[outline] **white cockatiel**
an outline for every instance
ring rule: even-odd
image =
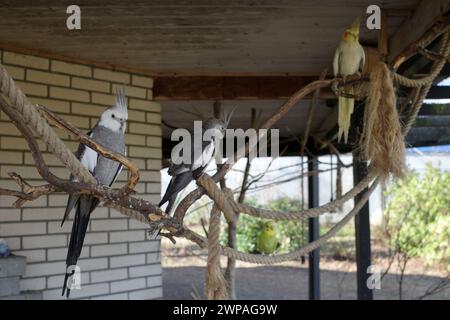
[[[94,141],[111,151],[125,155],[125,133],[128,116],[126,98],[123,90],[118,90],[115,103],[114,105],[103,112],[99,121],[95,126],[88,134]],[[70,195],[67,204],[62,223],[66,220],[73,208],[76,208],[66,261],[67,268],[62,295],[67,288],[67,298],[70,293],[70,288],[67,283],[69,277],[74,271],[68,268],[76,265],[81,252],[90,216],[99,203],[99,199],[89,195]],[[92,149],[82,144],[80,144],[76,154],[81,163],[93,174],[99,184],[111,186],[121,171],[122,165],[116,161],[105,158]],[[76,181],[75,177],[71,176],[71,181]]]
[[[346,29],[342,36],[341,41],[335,52],[333,64],[334,77],[344,77],[355,74],[362,71],[365,63],[365,55],[363,47],[359,44],[359,31],[360,19],[358,18],[350,27]],[[338,124],[339,126],[338,137],[339,142],[344,135],[344,142],[347,143],[351,118],[354,108],[355,99],[351,97],[339,96],[338,99]],[[343,95],[354,95],[355,91],[353,85],[349,84],[344,86]]]

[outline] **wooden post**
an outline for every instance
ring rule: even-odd
[[[320,300],[320,249],[318,248],[309,253],[309,300]],[[308,176],[308,202],[309,208],[317,207],[319,204],[319,177],[318,174]],[[309,242],[313,242],[319,238],[320,234],[319,217],[318,217],[308,219],[309,229]],[[318,156],[308,156],[308,172],[314,171],[318,172]]]
[[[355,219],[355,240],[356,252],[357,274],[357,298],[360,300],[373,300],[373,291],[367,287],[367,280],[370,275],[367,271],[371,263],[371,245],[370,222],[369,200],[361,209]],[[358,151],[353,151],[353,165],[354,185],[358,184],[363,179],[366,177],[368,170],[366,161],[361,161],[360,156]],[[367,188],[355,198],[355,203],[360,201],[361,196],[367,189]]]

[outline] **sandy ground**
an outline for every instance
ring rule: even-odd
[[[308,274],[307,263],[303,265],[299,262],[289,262],[273,266],[260,266],[248,263],[238,262],[236,272],[237,282],[237,299],[246,299],[266,300],[275,299],[308,299]],[[199,296],[203,299],[203,293],[206,259],[206,252],[197,249],[188,242],[178,239],[175,246],[163,238],[162,249],[163,281],[163,293],[165,299],[192,299]],[[321,299],[356,299],[356,270],[354,261],[338,261],[331,259],[321,258]],[[444,275],[438,270],[426,268],[419,261],[412,261],[408,273],[405,277],[403,288],[403,299],[414,299],[424,294],[428,288],[442,279]],[[382,279],[380,290],[375,290],[375,299],[399,299],[398,275],[394,267],[392,272]],[[445,290],[426,298],[433,299],[450,299],[450,286],[446,286]],[[382,271],[385,267],[387,262],[382,259],[375,258],[375,263],[381,266]],[[227,259],[223,258],[222,265],[224,266]]]

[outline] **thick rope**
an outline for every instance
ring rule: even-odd
[[[67,147],[39,113],[33,104],[28,99],[19,87],[16,86],[14,81],[10,76],[4,67],[0,63],[0,93],[7,97],[23,116],[27,125],[30,126],[48,147],[50,152],[51,152],[68,168],[70,172],[82,182],[96,184],[97,182],[95,178],[90,174],[89,170],[85,168]]]
[[[429,75],[419,79],[411,79],[399,74],[395,72],[392,73],[393,79],[401,85],[408,87],[421,87],[431,85],[433,81],[439,74],[442,68],[446,64],[446,59],[442,59],[438,61],[437,60]],[[450,48],[449,33],[447,32],[442,34],[442,38],[441,40],[442,46],[440,50],[439,54],[444,57],[448,56],[450,52]]]
[[[228,299],[229,297],[225,278],[220,266],[221,248],[219,240],[220,236],[220,221],[221,213],[218,205],[214,204],[211,213],[208,234],[208,251],[207,266],[205,286],[205,295],[208,300],[221,300]]]
[[[244,253],[231,248],[222,246],[222,253],[229,257],[233,257],[238,260],[258,264],[272,264],[295,260],[316,249],[335,236],[337,232],[345,226],[359,211],[369,198],[378,185],[379,179],[376,179],[367,191],[363,194],[361,198],[351,211],[320,238],[295,251],[289,253],[276,255],[265,255]],[[188,239],[195,242],[200,246],[204,248],[208,246],[208,240],[204,237],[188,229],[183,236]]]
[[[296,220],[310,218],[319,216],[322,214],[332,212],[341,207],[345,203],[363,191],[375,177],[374,173],[369,169],[369,174],[354,187],[340,198],[318,207],[312,208],[298,212],[281,212],[257,208],[243,204],[237,203],[232,196],[225,197],[212,178],[207,175],[202,175],[198,180],[199,184],[204,188],[206,192],[214,202],[218,204],[221,209],[223,207],[231,213],[236,212],[243,213],[260,218],[278,220]]]

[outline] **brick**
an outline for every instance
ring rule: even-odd
[[[126,84],[130,83],[130,75],[127,73],[117,71],[113,71],[104,69],[95,68],[93,77],[98,79],[105,80],[122,84],[124,83]]]
[[[48,262],[44,263],[28,264],[26,270],[26,274],[23,278],[28,278],[47,275],[51,275],[65,272],[66,266],[64,261],[60,261],[62,262]]]
[[[127,134],[125,136],[125,143],[128,145],[136,145],[145,146],[146,144],[146,137],[141,135]]]
[[[1,237],[12,236],[29,235],[42,234],[46,232],[46,223],[27,223],[21,222],[19,223],[4,223],[0,224],[0,234],[3,236]]]
[[[110,285],[111,289],[111,293],[113,293],[127,291],[144,288],[146,287],[146,279],[144,278],[137,278],[135,279],[131,279],[119,281],[111,282]]]
[[[147,263],[151,263],[160,262],[160,254],[159,252],[156,252],[152,253],[148,253],[146,256]]]
[[[51,289],[52,288],[58,288],[60,296],[61,296],[61,292],[64,280],[65,274],[65,268],[61,270],[60,270],[59,274],[53,276],[49,276],[47,279],[47,288]],[[83,288],[83,285],[86,285],[90,283],[90,273],[88,272],[83,272],[83,270],[80,270],[81,274],[81,288]],[[72,291],[70,297],[71,299],[72,297]]]
[[[75,114],[91,116],[95,117],[96,119],[97,120],[105,109],[105,107],[103,107],[96,105],[92,104],[82,103],[73,102],[72,105],[72,113]]]
[[[61,221],[62,218],[64,213],[64,210],[60,208],[25,208],[27,209],[23,209],[22,219],[25,221],[38,221],[42,220],[46,221],[51,220],[57,220]]]
[[[49,60],[45,58],[38,57],[22,54],[5,51],[3,54],[3,63],[6,64],[10,64],[17,65],[34,68],[39,69],[43,69],[48,70],[49,66]]]
[[[130,97],[129,104],[130,109],[137,109],[145,111],[156,112],[158,113],[161,112],[161,108],[160,103],[148,100],[143,100],[131,98]]]
[[[146,97],[146,89],[141,88],[137,87],[127,86],[125,88],[125,92],[127,97],[132,97],[145,99]],[[113,84],[112,88],[112,92],[116,92],[117,90],[118,89],[123,87],[123,85]]]
[[[146,76],[132,75],[132,84],[138,86],[150,88],[154,87],[153,86],[153,78],[147,77]]]
[[[135,277],[139,277],[155,275],[159,275],[162,273],[160,265],[154,264],[150,265],[146,265],[134,267],[130,267],[129,270],[129,274],[131,278]]]
[[[129,151],[129,156],[131,157],[144,158],[149,159],[147,158],[161,159],[162,157],[162,151],[160,148],[142,147],[134,146],[130,146]]]
[[[87,271],[104,269],[108,268],[108,258],[91,258],[87,259],[81,259],[77,262],[80,267],[82,272]]]
[[[161,187],[159,183],[147,183],[146,186],[146,192],[149,193],[153,193],[159,195],[161,190]]]
[[[90,125],[89,118],[85,117],[70,115],[61,115],[62,118],[74,126],[80,128],[86,129],[90,129]]]
[[[162,163],[160,159],[149,159],[145,162],[147,162],[147,167],[146,165],[147,170],[160,170],[162,167]]]
[[[118,211],[114,209],[110,209],[110,212],[109,217],[112,218],[124,218],[124,215]]]
[[[117,294],[113,294],[111,295],[99,296],[93,297],[90,299],[95,300],[127,300],[128,298],[128,293],[121,293]]]
[[[32,97],[31,96],[30,101],[33,103],[42,105],[57,113],[70,113],[70,102],[66,101],[51,99]]]
[[[25,69],[20,67],[4,65],[5,68],[11,77],[15,80],[24,80],[25,76]]]
[[[44,97],[48,95],[48,89],[47,85],[32,83],[20,81],[16,81],[17,86],[21,88],[23,92],[27,95],[38,96],[44,96]]]
[[[47,205],[47,197],[41,197],[37,199],[32,201],[26,202],[23,206],[24,208],[41,207],[46,207]],[[40,184],[44,184],[45,182],[40,180],[39,183]]]
[[[48,200],[49,206],[54,207],[65,207],[67,203],[68,197],[66,194],[51,194],[50,196],[49,194]]]
[[[89,102],[89,93],[85,91],[73,89],[54,87],[50,87],[50,97],[59,99],[72,101]]]
[[[122,242],[141,241],[145,239],[145,232],[143,231],[117,231],[115,232],[110,232],[110,241],[111,243]]]
[[[128,229],[137,230],[148,230],[148,225],[139,221],[135,220],[129,219],[128,224]]]
[[[148,100],[152,100],[153,98],[153,91],[154,90],[151,89],[147,90],[147,98]]]
[[[0,221],[2,222],[15,221],[19,221],[20,219],[20,209],[7,208],[5,209],[0,209]]]
[[[110,91],[110,83],[108,82],[83,78],[73,77],[72,80],[72,86],[73,88],[82,89],[90,91],[97,91],[109,93]]]
[[[125,219],[100,219],[91,222],[91,230],[94,231],[102,231],[119,230],[123,230],[127,228],[127,220]]]
[[[133,243],[129,243],[129,252],[132,253],[154,252],[161,250],[160,249],[160,243],[159,239],[154,241],[145,241]]]
[[[3,153],[3,149],[20,150],[28,150],[30,149],[25,139],[21,138],[4,137],[0,137],[0,144],[2,148]]]
[[[110,94],[105,94],[93,92],[92,95],[92,103],[108,106],[112,106],[113,105],[115,100],[115,96]]]
[[[27,166],[21,166],[19,172],[22,178],[27,179],[41,179],[40,175],[35,167]],[[8,173],[18,171],[16,166],[2,165],[0,171],[0,175],[5,178],[9,178],[9,177]]]
[[[143,170],[139,172],[141,181],[159,181],[161,173],[158,171],[151,171]]]
[[[43,153],[42,155],[46,164],[53,167],[56,166],[63,166],[63,165],[60,160],[50,153]],[[28,165],[34,165],[35,163],[31,153],[27,152],[26,152],[24,156],[24,163]]]
[[[21,136],[20,132],[18,130],[13,123],[9,122],[0,122],[0,135],[15,136]],[[2,158],[3,156],[3,150],[2,152]],[[145,146],[145,141],[144,144]]]
[[[111,257],[110,260],[110,267],[112,268],[129,266],[140,265],[145,264],[145,255],[143,254],[139,254],[135,255],[132,255],[116,257]]]
[[[91,255],[92,257],[103,256],[109,256],[126,254],[127,252],[127,244],[108,244],[106,245],[102,245],[92,246],[91,249]]]
[[[147,112],[146,115],[146,121],[147,123],[151,123],[160,124],[161,122],[161,114],[159,113],[153,113]]]
[[[25,237],[22,240],[22,245],[24,249],[44,248],[61,247],[66,247],[67,245],[67,239],[66,235],[43,235],[39,236],[35,236]]]
[[[146,113],[142,111],[130,110],[128,112],[128,121],[144,122],[145,124],[146,120]],[[160,123],[159,121],[158,124]]]
[[[70,78],[69,76],[52,73],[34,70],[27,70],[26,75],[27,82],[28,81],[36,82],[60,86],[64,86],[66,87],[70,86]]]
[[[105,282],[107,281],[120,280],[125,279],[128,277],[127,268],[123,268],[119,269],[105,270],[91,272],[91,283]]]
[[[94,244],[98,244],[107,243],[108,241],[108,234],[105,232],[88,232],[85,237],[84,244],[87,245]]]
[[[104,283],[100,283],[102,284],[92,284],[83,286],[82,284],[81,289],[82,290],[72,290],[71,293],[71,298],[76,299],[76,298],[80,298],[89,297],[97,295],[104,295],[109,293],[109,288],[108,284]]]
[[[161,137],[157,137],[147,136],[146,139],[146,145],[150,147],[159,148],[163,147],[162,146],[162,139]]]
[[[65,248],[60,248],[48,249],[47,253],[47,257],[48,261],[54,261],[63,260],[65,261],[66,259],[68,248],[64,247]],[[80,258],[85,258],[89,257],[90,253],[90,247],[83,245],[82,252],[81,250]]]
[[[15,255],[23,256],[27,258],[26,259],[27,263],[40,262],[45,261],[46,259],[46,254],[45,249],[39,249],[37,250],[19,250],[14,252]]]
[[[152,277],[147,277],[147,287],[161,287],[162,285],[162,276],[150,276]]]
[[[0,153],[0,164],[21,164],[23,161],[23,153],[21,152],[17,152],[3,151],[3,149]]]
[[[160,287],[156,287],[154,288],[140,290],[132,292],[129,293],[129,299],[132,300],[142,300],[157,299],[162,297],[162,288]]]
[[[42,290],[46,288],[46,278],[44,277],[38,277],[40,278],[21,279],[20,282],[20,290],[23,291],[33,291]]]
[[[91,220],[94,219],[101,219],[108,218],[109,216],[109,209],[106,207],[97,207],[93,212],[91,215]],[[123,219],[123,216],[122,217]]]
[[[50,222],[47,223],[47,233],[50,234],[55,234],[70,233],[72,229],[72,226],[73,220],[66,220],[62,227],[61,224],[62,216],[64,213],[64,209],[60,207],[61,214],[60,221]]]
[[[129,128],[130,133],[135,133],[148,135],[161,136],[161,129],[160,125],[143,124],[139,123],[130,123],[129,126],[130,130]]]
[[[91,77],[92,75],[92,71],[91,67],[83,65],[69,63],[61,61],[53,60],[52,59],[51,66],[51,71],[74,75],[87,77]]]

